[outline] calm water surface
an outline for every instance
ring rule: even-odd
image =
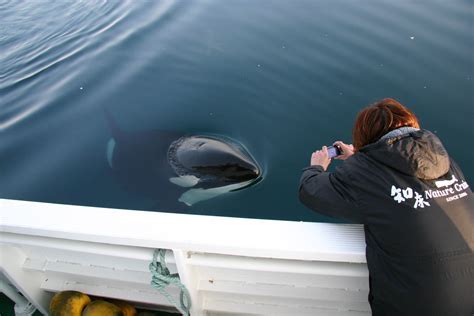
[[[310,211],[297,202],[297,186],[301,169],[308,164],[309,156],[314,149],[339,139],[349,142],[354,117],[360,108],[382,97],[394,97],[414,110],[425,128],[435,131],[461,166],[470,182],[474,179],[473,122],[473,1],[355,1],[351,0],[271,1],[12,1],[0,0],[0,198],[146,210],[174,211],[155,198],[129,191],[117,182],[107,162],[105,147],[112,135],[103,115],[104,106],[111,111],[123,130],[133,132],[156,129],[198,134],[207,133],[224,135],[237,140],[246,146],[264,170],[264,180],[252,187],[179,209],[183,213],[274,219],[317,221],[331,220]]]

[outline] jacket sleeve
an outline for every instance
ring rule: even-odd
[[[334,173],[325,172],[321,166],[312,166],[304,169],[300,182],[299,191],[299,198],[302,203],[311,209],[321,214],[346,220],[355,223],[364,223],[364,217],[362,212],[357,203],[356,195],[351,187],[348,171],[342,166],[338,167]]]

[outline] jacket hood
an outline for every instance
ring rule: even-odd
[[[361,148],[360,152],[381,163],[399,171],[405,174],[414,176],[420,179],[429,180],[435,179],[447,173],[450,167],[450,160],[447,152],[439,138],[428,130],[417,130],[405,134],[380,140],[374,143]]]

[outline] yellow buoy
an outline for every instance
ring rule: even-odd
[[[120,308],[124,316],[136,316],[137,312],[137,311],[134,306],[124,301],[116,300],[110,300],[110,302]]]
[[[82,316],[124,316],[120,308],[113,304],[112,303],[101,300],[97,300],[88,304],[84,310],[82,314]]]
[[[81,314],[86,305],[90,303],[91,299],[87,295],[80,292],[74,291],[62,291],[64,292],[59,292],[54,295],[50,303],[50,312],[51,316],[81,316]]]

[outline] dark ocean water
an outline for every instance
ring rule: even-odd
[[[414,110],[424,127],[437,133],[470,181],[474,180],[473,121],[473,1],[377,1],[373,0],[247,1],[0,1],[0,197],[4,198],[117,208],[172,211],[155,198],[127,190],[117,182],[107,162],[106,145],[112,135],[103,114],[104,106],[112,113],[123,130],[133,132],[157,129],[195,134],[210,133],[230,137],[244,144],[264,169],[264,179],[256,185],[181,209],[182,213],[325,222],[329,219],[311,212],[297,201],[297,187],[301,169],[308,164],[310,153],[315,149],[339,139],[349,142],[354,116],[364,106],[383,97],[393,97]]]

